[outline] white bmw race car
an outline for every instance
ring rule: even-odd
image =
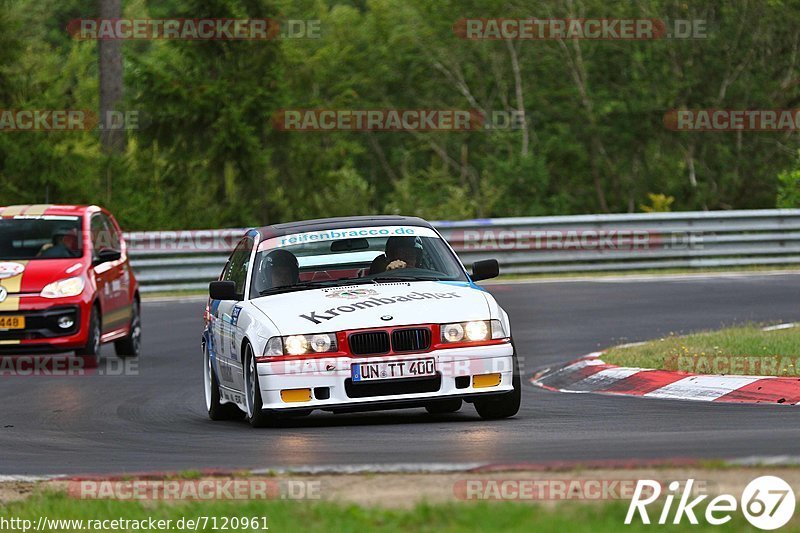
[[[211,283],[202,343],[205,367],[205,399],[210,418],[216,420],[246,417],[253,426],[270,425],[284,417],[306,415],[317,409],[339,413],[423,406],[433,414],[456,412],[464,401],[473,404],[481,417],[491,419],[511,417],[519,411],[521,388],[519,371],[507,314],[490,294],[474,283],[499,275],[496,260],[474,262],[470,276],[450,246],[430,224],[419,218],[384,216],[325,219],[274,225],[248,231],[234,249],[218,281]]]

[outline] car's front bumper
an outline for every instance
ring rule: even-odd
[[[47,353],[71,350],[85,346],[87,339],[88,324],[91,307],[91,301],[86,293],[74,297],[51,299],[43,298],[37,295],[9,295],[9,301],[12,297],[17,300],[14,306],[6,305],[0,312],[0,316],[25,316],[25,329],[0,329],[0,354],[13,353]],[[71,318],[74,324],[68,328],[59,328],[58,319],[65,316]]]
[[[370,357],[342,357],[258,363],[259,382],[264,409],[279,411],[300,411],[318,409],[336,411],[351,411],[418,406],[438,400],[449,398],[473,399],[480,396],[504,393],[513,390],[514,355],[512,343],[508,342],[499,345],[447,349],[424,353]],[[411,361],[425,358],[435,358],[437,376],[421,378],[403,378],[353,383],[351,369],[353,364],[377,361]],[[473,376],[484,376],[499,374],[499,384],[486,386],[477,386]],[[286,399],[304,395],[286,392],[308,390],[308,400]]]

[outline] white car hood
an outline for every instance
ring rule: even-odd
[[[489,319],[490,309],[484,291],[467,286],[440,282],[407,282],[347,286],[299,291],[262,297],[250,301],[253,305],[267,315],[278,328],[281,335],[304,334],[379,327]]]

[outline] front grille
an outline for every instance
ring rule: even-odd
[[[386,331],[371,332],[355,333],[347,337],[351,352],[355,355],[363,355],[384,354],[389,352],[390,347],[389,336]]]
[[[1,312],[0,316],[9,315],[23,315],[26,319],[25,330],[0,330],[0,340],[29,340],[53,338],[73,335],[78,331],[80,320],[79,308],[72,306],[65,306],[36,311]],[[70,328],[65,329],[59,328],[57,320],[63,316],[70,316],[74,323]]]
[[[22,330],[0,330],[0,341],[15,340],[30,340],[39,338],[43,338],[42,337],[41,333]]]
[[[349,398],[360,398],[380,396],[387,396],[436,392],[440,390],[442,381],[441,373],[435,376],[420,378],[408,378],[382,381],[378,382],[363,382],[355,383],[349,378],[345,380],[345,392]]]
[[[404,329],[392,331],[392,347],[395,352],[407,352],[427,350],[430,346],[431,340],[431,333],[429,329],[421,328],[414,328],[412,329]]]

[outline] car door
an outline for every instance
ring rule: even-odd
[[[241,391],[243,390],[243,383],[242,364],[240,358],[240,346],[242,338],[237,326],[241,307],[241,301],[233,300],[212,301],[211,313],[213,344],[213,348],[216,358],[220,384],[226,387]],[[244,295],[247,283],[247,279],[254,242],[253,237],[247,236],[241,240],[232,253],[220,279],[224,281],[235,281],[237,294]]]
[[[119,239],[109,226],[107,219],[102,212],[97,212],[91,215],[90,224],[90,235],[92,247],[92,256],[94,276],[102,314],[102,329],[104,334],[123,327],[129,318],[130,309],[125,309],[120,294],[122,287],[122,274],[120,268],[121,260],[97,263],[100,253],[105,250],[121,251],[114,249],[115,243],[119,249]]]
[[[125,256],[122,244],[122,238],[119,228],[108,214],[103,212],[100,216],[104,225],[107,237],[105,244],[107,249],[120,254],[120,259],[107,263],[110,273],[110,285],[111,313],[106,315],[106,321],[110,330],[117,330],[128,326],[131,318],[132,304],[130,289],[130,281],[129,266]]]

